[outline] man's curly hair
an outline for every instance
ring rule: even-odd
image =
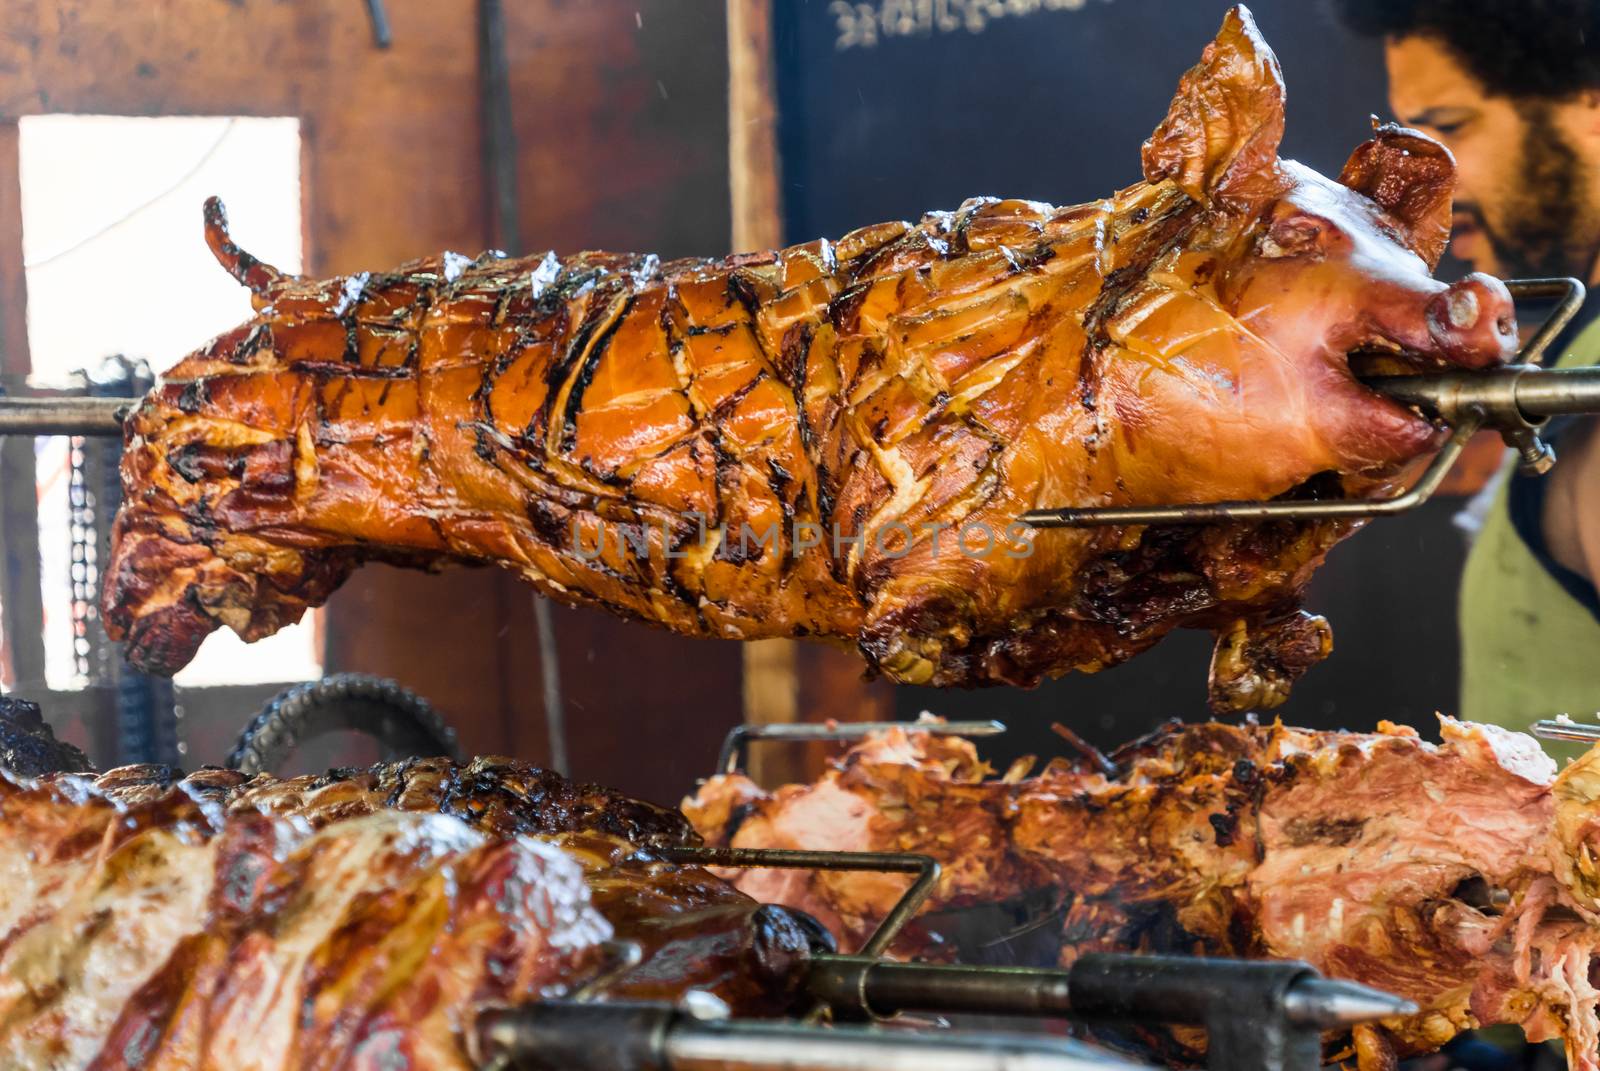
[[[1493,96],[1566,99],[1586,90],[1600,89],[1600,0],[1332,0],[1335,9],[1350,28],[1362,36],[1428,36],[1441,41]]]

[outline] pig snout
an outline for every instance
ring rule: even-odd
[[[1515,355],[1518,342],[1513,300],[1504,283],[1489,275],[1475,272],[1444,289],[1427,302],[1425,311],[1428,333],[1439,355],[1452,363],[1469,368],[1481,368],[1504,363]]]

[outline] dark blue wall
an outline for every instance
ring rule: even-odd
[[[956,204],[975,193],[1035,198],[1061,204],[1092,199],[1139,180],[1139,145],[1161,119],[1181,73],[1193,64],[1220,24],[1227,5],[1206,0],[1088,0],[1079,11],[1050,10],[990,20],[979,34],[961,30],[880,39],[876,47],[836,49],[838,22],[826,0],[778,0],[776,32],[788,236],[800,240]],[[1283,154],[1334,173],[1370,130],[1368,116],[1385,110],[1381,49],[1347,35],[1317,0],[1269,0],[1251,6],[1262,32],[1281,59],[1288,88],[1288,122]],[[927,0],[928,10],[966,8],[959,0]]]
[[[1139,180],[1139,145],[1163,115],[1178,78],[1215,33],[1227,6],[1205,0],[1087,0],[1077,9],[1008,0],[878,0],[870,7],[960,14],[1010,6],[1036,12],[987,20],[981,33],[962,30],[881,37],[875,46],[838,49],[840,5],[821,0],[777,0],[776,35],[787,238],[800,241],[957,204],[969,195],[990,194],[1071,203],[1094,198]],[[1465,548],[1449,521],[1461,502],[1440,500],[1416,516],[1377,522],[1336,550],[1313,586],[1308,605],[1334,622],[1336,653],[1303,680],[1283,713],[1287,719],[1314,726],[1368,728],[1381,716],[1427,725],[1435,709],[1452,710],[1456,700],[1455,589]],[[1140,659],[1093,677],[1073,676],[1032,691],[941,692],[901,688],[897,706],[906,717],[926,708],[950,716],[998,716],[1013,725],[1006,744],[991,749],[998,760],[1018,752],[1054,750],[1048,725],[1059,719],[1104,745],[1125,740],[1167,717],[1203,718],[1209,636],[1180,633]],[[1369,115],[1386,111],[1381,49],[1346,34],[1319,0],[1264,0],[1251,7],[1282,63],[1288,88],[1288,122],[1283,154],[1333,174],[1370,129]]]

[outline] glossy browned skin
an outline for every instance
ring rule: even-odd
[[[738,774],[711,778],[682,807],[709,842],[751,848],[917,852],[934,856],[946,868],[924,913],[895,951],[904,956],[949,955],[961,910],[1055,894],[1060,953],[1029,944],[1011,946],[1023,965],[1069,964],[1085,952],[1108,951],[1305,960],[1325,973],[1397,993],[1415,1002],[1421,1011],[1325,1038],[1329,1060],[1354,1058],[1362,1071],[1392,1071],[1398,1058],[1436,1050],[1464,1029],[1516,1023],[1533,1039],[1562,1038],[1572,1068],[1600,1070],[1600,747],[1559,773],[1530,736],[1441,717],[1442,744],[1425,743],[1413,729],[1381,722],[1376,733],[1314,732],[1277,725],[1172,724],[1105,757],[1086,747],[1028,777],[1023,764],[996,779],[966,741],[898,729],[863,740],[814,783],[763,791]],[[734,878],[751,895],[806,911],[832,927],[848,949],[871,930],[905,886],[873,875],[746,873]],[[1137,1025],[1123,1036],[1185,1067],[1202,1061],[1203,1032]]]
[[[913,223],[888,223],[771,253],[668,263],[633,255],[419,260],[387,273],[319,281],[285,277],[235,247],[215,203],[208,206],[207,237],[220,260],[254,293],[258,316],[177,364],[127,423],[124,492],[104,599],[106,626],[142,668],[171,673],[222,623],[253,640],[297,619],[363,561],[494,563],[517,571],[545,594],[706,637],[814,636],[858,647],[870,668],[903,682],[943,685],[1019,684],[1122,662],[1180,625],[1219,633],[1211,700],[1222,709],[1274,704],[1329,647],[1326,625],[1297,612],[1300,589],[1349,523],[1031,532],[1014,522],[1032,508],[1367,494],[1389,487],[1404,463],[1438,445],[1437,429],[1358,385],[1344,359],[1353,348],[1385,349],[1409,363],[1486,366],[1509,356],[1516,335],[1505,287],[1479,275],[1449,287],[1429,277],[1448,226],[1453,164],[1447,151],[1418,134],[1386,127],[1355,153],[1340,185],[1277,157],[1285,100],[1278,65],[1242,8],[1231,13],[1144,149],[1144,181],[1085,206],[979,199]]]
[[[614,997],[674,999],[690,988],[709,989],[745,1015],[781,1013],[795,1000],[809,933],[790,911],[760,905],[700,867],[663,864],[653,850],[699,841],[681,815],[510,761],[478,760],[466,766],[431,759],[287,780],[206,769],[183,778],[162,767],[126,767],[97,776],[56,774],[24,781],[0,770],[0,1064],[9,1069],[251,1068],[260,1071],[389,1067],[461,1069],[476,1067],[465,1046],[477,1009],[574,992],[607,969],[603,941],[615,937],[641,945],[642,962],[600,988]]]

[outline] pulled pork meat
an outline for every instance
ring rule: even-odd
[[[950,921],[977,904],[1026,901],[1048,891],[1060,940],[1044,954],[1065,965],[1088,950],[1303,959],[1329,975],[1373,985],[1416,1001],[1420,1012],[1327,1038],[1327,1055],[1375,1071],[1404,1056],[1436,1050],[1464,1029],[1517,1023],[1533,1041],[1562,1037],[1572,1068],[1600,1070],[1600,1022],[1592,970],[1600,923],[1600,747],[1560,772],[1530,736],[1441,717],[1441,744],[1385,721],[1374,734],[1304,731],[1281,725],[1172,724],[1105,757],[1079,743],[1073,760],[1056,759],[1035,777],[1020,766],[994,778],[969,743],[908,728],[891,730],[853,748],[816,783],[763,792],[740,774],[711,778],[683,808],[709,842],[736,845],[925,852],[948,868],[922,918],[898,952],[960,954]],[[869,932],[906,883],[851,874],[797,875],[778,881],[753,873],[735,879],[747,891],[825,918],[850,946]],[[1204,1036],[1192,1031],[1137,1029],[1128,1039],[1174,1063],[1200,1059]]]
[[[641,944],[642,961],[605,985],[608,996],[675,997],[689,987],[711,990],[748,1015],[785,1009],[814,928],[781,908],[762,907],[701,868],[665,864],[652,850],[699,841],[680,815],[523,765],[498,760],[428,760],[287,780],[208,769],[183,778],[165,767],[126,767],[100,775],[55,773],[29,780],[0,769],[0,1064],[20,1070],[220,1067],[244,1069],[420,1067],[465,1070],[475,1065],[466,1048],[477,1008],[575,992],[609,970],[604,942],[614,936]]]

